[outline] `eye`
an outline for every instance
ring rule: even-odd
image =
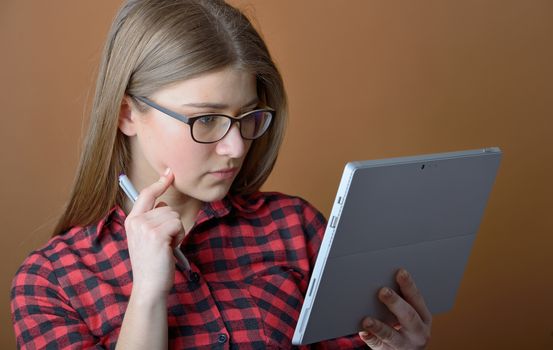
[[[205,115],[207,116],[202,116],[196,121],[202,124],[207,126],[213,124],[217,121],[218,117],[219,116],[209,115]]]

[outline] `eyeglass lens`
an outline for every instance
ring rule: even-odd
[[[234,120],[230,118],[222,115],[208,115],[200,118],[195,121],[192,127],[193,138],[200,142],[215,142],[223,138],[230,128]],[[245,139],[255,139],[261,136],[267,129],[271,121],[272,116],[270,112],[266,111],[253,111],[238,120],[240,127],[241,136]]]

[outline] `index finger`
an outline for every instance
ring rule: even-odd
[[[163,175],[160,176],[159,180],[155,182],[147,187],[141,190],[139,195],[129,215],[130,216],[144,213],[153,209],[155,205],[156,199],[160,197],[171,185],[174,179],[174,176],[170,168],[168,168]]]
[[[431,324],[432,316],[426,304],[422,295],[419,290],[416,286],[415,282],[411,276],[406,270],[402,268],[397,272],[396,276],[396,280],[400,287],[402,294],[404,298],[417,312],[420,316],[422,320],[425,324]]]

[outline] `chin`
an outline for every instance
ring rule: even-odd
[[[205,202],[211,202],[220,200],[224,198],[228,193],[230,188],[225,186],[224,188],[222,187],[212,188],[201,193],[198,194],[197,198],[202,201]]]

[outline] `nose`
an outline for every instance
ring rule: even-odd
[[[218,142],[216,147],[216,151],[219,155],[223,155],[232,158],[239,158],[243,157],[247,149],[250,142],[243,139],[240,133],[239,123],[234,123],[228,132],[223,139]],[[245,145],[247,141],[248,145]]]

